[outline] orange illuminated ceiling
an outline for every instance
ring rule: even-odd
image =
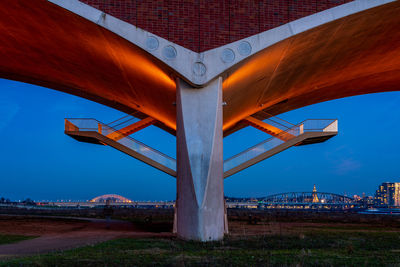
[[[139,48],[118,36],[87,20],[69,12],[44,0],[0,0],[0,77],[32,83],[84,97],[129,113],[137,110],[159,121],[156,125],[173,133],[176,127],[176,112],[174,104],[176,93],[174,81],[178,74]],[[224,74],[223,92],[224,100],[227,104],[224,108],[224,127],[225,135],[243,127],[242,120],[251,115],[262,119],[265,113],[256,113],[262,109],[274,115],[297,108],[323,101],[354,95],[378,92],[400,90],[400,0],[355,14],[332,22],[302,33],[278,43],[257,54]]]
[[[44,0],[27,1],[23,0],[0,0],[0,77],[9,79],[13,79],[36,84],[84,97],[124,111],[128,113],[138,110],[162,122],[167,129],[175,129],[175,108],[172,104],[175,100],[175,82],[170,70],[142,50],[125,40],[85,19],[78,16]]]
[[[225,135],[246,125],[239,120],[251,115],[259,119],[264,119],[266,113],[275,115],[298,108],[324,101],[350,96],[370,93],[400,90],[400,0],[392,3],[381,6],[340,19],[305,32],[276,44],[259,53],[240,66],[230,72],[230,76],[224,81],[224,100],[229,104],[225,107],[224,119]],[[241,112],[235,110],[240,106]],[[267,111],[258,113],[261,110]]]

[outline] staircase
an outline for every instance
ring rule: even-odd
[[[151,125],[155,122],[155,119],[151,118],[152,117],[148,117],[144,119],[137,122],[124,127],[107,135],[107,137],[113,140],[117,141],[145,128]]]
[[[306,120],[296,126],[276,117],[272,117],[265,120],[261,121],[253,117],[249,117],[244,120],[247,124],[267,133],[272,137],[224,161],[224,179],[238,172],[289,148],[293,146],[305,145],[323,142],[338,134],[338,124],[337,120]],[[176,177],[176,160],[132,138],[129,135],[154,123],[154,119],[149,117],[139,120],[136,118],[128,115],[111,123],[106,124],[90,118],[86,119],[65,119],[65,133],[78,141],[110,146],[137,159],[150,165],[172,176]]]
[[[266,121],[261,121],[251,116],[250,116],[245,119],[245,120],[248,124],[249,125],[262,131],[281,140],[286,141],[287,141],[293,138],[294,136],[288,132],[286,131],[290,129],[290,127],[286,127],[285,125],[278,123],[270,118],[265,120]],[[274,124],[278,126],[276,126],[272,125]],[[292,127],[294,126],[293,124]]]
[[[338,124],[337,120],[306,120],[298,125],[294,125],[290,128],[280,126],[280,132],[275,130],[271,133],[272,137],[236,155],[224,161],[224,179],[259,162],[285,150],[293,146],[305,145],[323,142],[338,134]],[[246,120],[261,127],[266,124],[265,128],[271,129],[271,125],[253,118],[247,119]]]
[[[136,123],[132,123],[133,119],[129,120],[130,126],[121,126],[128,123],[110,124],[105,124],[91,118],[89,119],[65,119],[65,134],[66,134],[79,141],[97,144],[107,145],[129,155],[154,167],[166,173],[176,177],[176,160],[128,136],[134,130],[143,129],[145,125],[150,125],[151,119],[146,118]],[[110,126],[111,125],[122,129],[118,130]]]

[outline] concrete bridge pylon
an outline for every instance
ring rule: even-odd
[[[204,241],[221,240],[224,234],[224,218],[223,167],[223,141],[222,118],[222,78],[219,77],[203,88],[193,88],[185,82],[178,79],[177,84],[177,196],[176,204],[177,220],[177,235],[184,239]]]

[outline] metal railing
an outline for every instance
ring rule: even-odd
[[[176,160],[169,156],[140,142],[129,136],[125,136],[124,138],[117,140],[112,140],[130,149],[170,169],[176,171]],[[118,133],[123,136],[124,134],[113,128],[95,119],[91,118],[66,118],[65,121],[65,131],[83,131],[96,132],[106,137],[113,133]]]
[[[260,111],[260,113],[264,114],[267,118],[263,120],[265,122],[280,129],[285,131],[297,126],[289,122],[278,117],[276,117],[264,111]]]
[[[126,115],[120,118],[109,123],[105,124],[106,125],[114,129],[119,130],[136,122],[140,120],[139,118],[135,117],[135,113],[136,114],[140,112],[134,112],[134,113]]]
[[[304,132],[337,132],[337,122],[339,122],[335,119],[309,119],[300,123],[299,126],[302,127]]]
[[[279,128],[284,130],[275,137],[272,137],[236,155],[224,161],[224,172],[228,171],[251,160],[292,139],[308,132],[320,132],[322,133],[337,132],[338,122],[334,119],[323,119],[317,120],[312,119],[304,121],[298,125],[294,125],[287,123],[286,126],[280,122],[275,125],[281,124]],[[127,116],[126,117],[109,124],[104,124],[93,118],[71,118],[65,119],[65,131],[85,131],[96,132],[106,137],[115,132],[124,137],[118,140],[110,139],[170,169],[176,172],[176,160],[173,158],[166,155],[161,152],[150,147],[136,140],[129,136],[126,136],[110,125],[115,125],[118,127],[134,118]],[[285,138],[280,138],[289,134],[293,137],[285,142]]]
[[[282,132],[276,137],[272,137],[228,159],[224,160],[224,172],[228,171],[255,158],[280,145],[286,142],[279,138],[280,135],[284,136],[288,133],[293,136],[291,139],[308,132],[337,132],[337,120],[333,119],[327,119],[317,120],[311,119],[313,120],[306,120],[301,123],[290,128]]]

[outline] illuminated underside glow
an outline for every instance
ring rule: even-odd
[[[37,84],[87,98],[129,113],[138,110],[162,123],[157,125],[173,132],[176,128],[176,89],[175,81],[180,75],[146,52],[126,40],[91,22],[45,0],[28,1],[20,0],[1,0],[0,5],[0,77]],[[265,110],[274,115],[315,103],[343,97],[369,93],[400,90],[400,32],[398,28],[400,24],[400,0],[345,17],[299,34],[267,48],[222,74],[223,78],[223,96],[225,103],[223,128],[225,132],[235,132],[237,124],[247,117],[261,110]]]

